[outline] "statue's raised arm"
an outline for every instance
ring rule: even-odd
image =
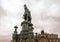
[[[24,20],[31,21],[31,16],[30,12],[25,4],[24,7],[25,11],[23,16]]]

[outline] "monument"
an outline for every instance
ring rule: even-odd
[[[29,10],[26,5],[24,5],[24,9],[25,11],[23,17],[24,21],[21,23],[22,29],[21,31],[18,35],[17,32],[17,28],[19,27],[15,26],[14,25],[15,30],[12,36],[12,38],[11,42],[60,42],[60,37],[59,39],[57,34],[49,34],[44,32],[44,30],[41,31],[41,34],[35,33],[35,36],[33,31],[34,27],[33,29],[33,24],[31,23],[32,17],[31,19],[31,14]]]

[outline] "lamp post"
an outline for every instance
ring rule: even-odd
[[[35,35],[36,33],[35,42],[38,42],[38,36],[36,32]]]
[[[17,42],[18,39],[17,30],[18,27],[16,26],[14,26],[15,30],[15,32],[14,30],[15,36],[16,42]]]

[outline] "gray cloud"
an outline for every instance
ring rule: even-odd
[[[0,6],[0,18],[7,15],[4,9]]]

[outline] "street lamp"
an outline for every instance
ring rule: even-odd
[[[16,42],[17,42],[18,39],[17,30],[18,27],[16,26],[14,26],[15,30],[15,32],[14,30],[15,36]]]

